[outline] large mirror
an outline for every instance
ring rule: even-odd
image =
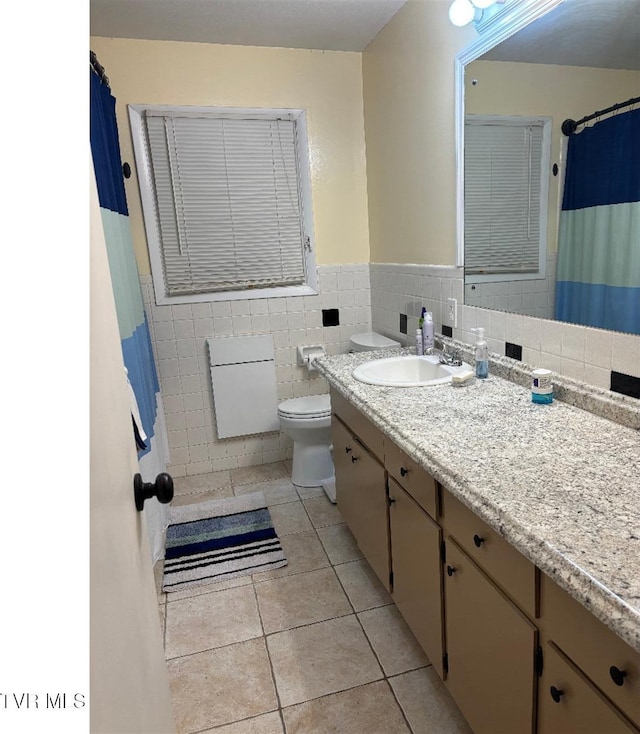
[[[578,127],[572,142],[560,129],[564,120],[582,118],[640,96],[640,0],[539,0],[527,3],[507,0],[476,42],[458,56],[456,71],[458,102],[458,260],[465,265],[465,304],[640,334],[640,196],[629,195],[628,188],[640,193],[640,104],[630,105],[597,117]],[[625,190],[594,202],[584,200],[586,173],[592,170],[596,154],[587,145],[589,136],[620,141],[625,112],[633,120],[625,150],[603,155],[612,162],[594,174],[599,185]],[[573,205],[571,195],[576,187],[580,190]],[[570,174],[565,181],[568,154]],[[621,175],[629,184],[616,181]]]

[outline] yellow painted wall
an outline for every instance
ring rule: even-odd
[[[553,118],[551,163],[560,163],[561,125],[566,118],[577,120],[596,111],[638,95],[640,87],[640,71],[613,70],[582,67],[491,61],[474,61],[465,68],[465,112],[474,114],[499,115],[547,116]],[[548,236],[548,251],[557,252],[557,236],[560,176],[554,177],[550,170]]]
[[[187,105],[302,108],[306,110],[311,164],[311,177],[317,264],[334,264],[368,262],[369,248],[362,87],[362,66],[360,53],[266,48],[92,37],[91,45],[108,74],[113,93],[117,100],[117,113],[123,160],[135,166],[126,105],[139,103]],[[126,183],[135,251],[141,274],[151,273],[136,176],[132,176]]]
[[[455,265],[456,221],[454,100],[454,62],[456,53],[477,37],[474,27],[456,28],[450,22],[448,16],[449,0],[409,0],[363,53],[363,73],[371,261],[447,265]]]

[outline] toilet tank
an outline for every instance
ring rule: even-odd
[[[366,332],[352,335],[350,339],[350,350],[354,352],[371,351],[375,350],[396,348],[402,346],[399,342],[382,335],[375,332]]]

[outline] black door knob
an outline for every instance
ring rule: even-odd
[[[404,468],[405,467],[401,467],[400,470],[401,476],[404,477],[409,473],[409,470]]]
[[[447,575],[451,577],[455,573],[456,569],[453,567],[449,565],[447,567]]]
[[[473,541],[476,547],[480,548],[484,541],[484,538],[481,537],[476,534],[473,537]]]
[[[618,686],[622,686],[624,683],[624,679],[627,675],[627,671],[621,670],[615,666],[611,666],[609,671],[612,679],[614,683]]]
[[[352,447],[348,446],[346,446],[345,449],[345,453],[349,454],[352,451]]]
[[[154,483],[148,482],[143,482],[141,476],[138,472],[134,477],[134,493],[136,508],[139,512],[143,510],[145,500],[155,496],[157,497],[158,501],[164,504],[169,503],[173,498],[174,493],[173,478],[167,473],[162,473],[158,474]]]
[[[358,461],[359,457],[355,456],[351,456],[351,459],[352,463],[356,463]]]
[[[565,691],[557,689],[554,685],[550,687],[550,692],[551,696],[554,701],[554,702],[559,703]]]

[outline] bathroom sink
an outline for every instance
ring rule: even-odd
[[[438,357],[433,355],[424,356],[408,355],[374,360],[362,364],[353,370],[352,375],[355,379],[361,382],[376,385],[398,387],[413,387],[439,385],[450,383],[452,375],[472,369],[470,365],[463,362],[461,366],[453,366],[441,364]]]

